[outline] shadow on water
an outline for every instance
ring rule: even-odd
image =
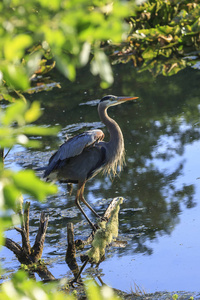
[[[127,247],[108,251],[108,258],[107,265],[102,267],[103,272],[114,269],[113,273],[104,276],[106,280],[114,287],[119,287],[123,290],[129,290],[131,285],[136,281],[150,291],[160,290],[186,289],[185,283],[181,284],[182,276],[178,276],[176,282],[171,277],[171,282],[154,266],[163,261],[165,238],[170,237],[167,247],[174,247],[175,241],[173,237],[178,227],[186,231],[183,220],[189,209],[199,213],[197,190],[198,186],[195,164],[191,170],[188,178],[186,170],[187,162],[191,160],[188,147],[194,145],[200,149],[199,108],[199,80],[200,70],[187,69],[171,77],[160,77],[155,78],[148,72],[139,73],[129,64],[114,66],[115,80],[113,87],[106,90],[100,90],[98,78],[92,77],[86,68],[79,72],[76,82],[72,83],[68,81],[54,71],[51,75],[53,80],[60,83],[61,89],[55,88],[51,91],[27,95],[29,101],[40,100],[43,111],[43,115],[36,123],[47,126],[61,125],[61,130],[58,137],[43,137],[43,148],[38,151],[31,150],[13,152],[7,163],[8,167],[14,161],[23,168],[29,168],[41,166],[46,163],[51,154],[64,140],[66,135],[73,135],[88,129],[101,128],[108,134],[105,127],[100,123],[96,107],[90,104],[80,105],[90,100],[99,99],[106,94],[138,96],[140,100],[137,105],[127,104],[109,109],[109,115],[119,123],[125,138],[126,156],[126,165],[122,173],[113,180],[100,175],[86,184],[85,196],[100,214],[104,211],[109,199],[118,196],[122,196],[126,199],[123,204],[120,211],[120,238],[128,241]],[[76,236],[88,236],[87,225],[81,216],[74,203],[75,191],[71,196],[67,193],[66,184],[61,184],[58,195],[49,197],[47,202],[42,204],[31,200],[34,211],[31,218],[32,231],[34,232],[35,221],[41,209],[46,209],[50,216],[48,233],[46,239],[46,250],[44,254],[44,259],[53,256],[51,267],[55,271],[57,261],[60,266],[58,276],[67,273],[63,255],[66,247],[66,223],[72,220],[75,225]],[[151,273],[152,279],[144,277],[148,264],[145,256],[152,257]],[[126,277],[134,268],[138,273],[130,276],[127,282],[119,280],[120,273]],[[116,271],[113,264],[121,258],[121,264]],[[183,255],[178,254],[181,261],[186,259],[187,246]],[[175,257],[172,257],[171,267],[172,273],[176,264]],[[194,265],[196,261],[188,259],[188,265]],[[174,250],[179,254],[179,246]],[[195,219],[197,227],[200,222]],[[130,264],[126,271],[126,264]],[[191,288],[197,289],[193,284]]]

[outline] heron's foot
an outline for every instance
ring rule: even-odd
[[[68,283],[71,285],[74,289],[75,287],[75,283],[81,285],[83,285],[82,279],[80,278],[74,278],[73,280]]]

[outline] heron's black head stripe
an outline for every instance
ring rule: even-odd
[[[111,95],[106,95],[108,96],[104,96],[100,101],[101,102],[108,100],[109,100],[114,97]]]

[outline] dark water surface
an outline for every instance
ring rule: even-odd
[[[85,197],[96,209],[101,214],[106,209],[109,199],[118,196],[123,196],[125,200],[121,207],[119,218],[119,239],[128,241],[126,248],[112,248],[107,251],[105,261],[100,264],[99,268],[90,270],[92,274],[99,274],[104,282],[116,288],[126,291],[134,290],[135,284],[146,292],[182,290],[189,291],[199,291],[200,253],[200,207],[199,202],[200,180],[200,132],[199,128],[200,122],[199,114],[200,110],[200,71],[192,69],[186,69],[169,78],[160,76],[155,79],[149,72],[139,74],[130,65],[119,65],[114,68],[115,76],[115,84],[107,90],[99,89],[99,78],[92,77],[86,68],[80,71],[77,77],[77,81],[73,83],[69,82],[60,75],[55,73],[51,74],[52,79],[60,83],[61,87],[27,96],[30,101],[39,100],[43,110],[43,115],[36,124],[48,126],[60,125],[61,129],[57,137],[42,137],[44,147],[38,151],[16,147],[9,156],[5,166],[17,169],[31,168],[45,164],[54,150],[64,141],[66,134],[73,135],[89,129],[100,128],[106,133],[106,139],[109,138],[106,129],[99,119],[96,107],[86,102],[91,100],[98,99],[107,94],[130,96],[137,96],[141,99],[138,104],[128,103],[109,109],[109,115],[118,122],[124,134],[126,151],[126,165],[122,173],[112,181],[104,176],[99,175],[86,184]],[[31,226],[32,242],[37,229],[40,210],[47,210],[50,216],[43,258],[49,265],[49,269],[55,277],[70,276],[70,272],[64,261],[66,248],[66,226],[68,222],[74,222],[76,238],[84,238],[91,230],[75,206],[74,202],[76,186],[71,196],[67,192],[65,184],[59,184],[59,194],[49,197],[45,203],[39,203],[25,196],[25,200],[31,200]],[[18,268],[19,264],[14,256],[8,250],[4,249],[1,253],[3,267],[9,272],[13,269]],[[16,241],[20,241],[20,237],[15,231],[11,230],[5,233]]]

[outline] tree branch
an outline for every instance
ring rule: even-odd
[[[79,268],[77,263],[76,260],[76,249],[74,239],[74,228],[72,223],[68,223],[67,226],[67,239],[68,243],[65,260],[67,264],[73,273],[75,277],[77,276],[79,272]]]
[[[45,239],[46,232],[48,224],[49,216],[46,216],[44,212],[41,212],[40,223],[37,235],[35,241],[34,245],[31,250],[32,256],[34,261],[36,261],[41,258],[43,250],[43,247]]]

